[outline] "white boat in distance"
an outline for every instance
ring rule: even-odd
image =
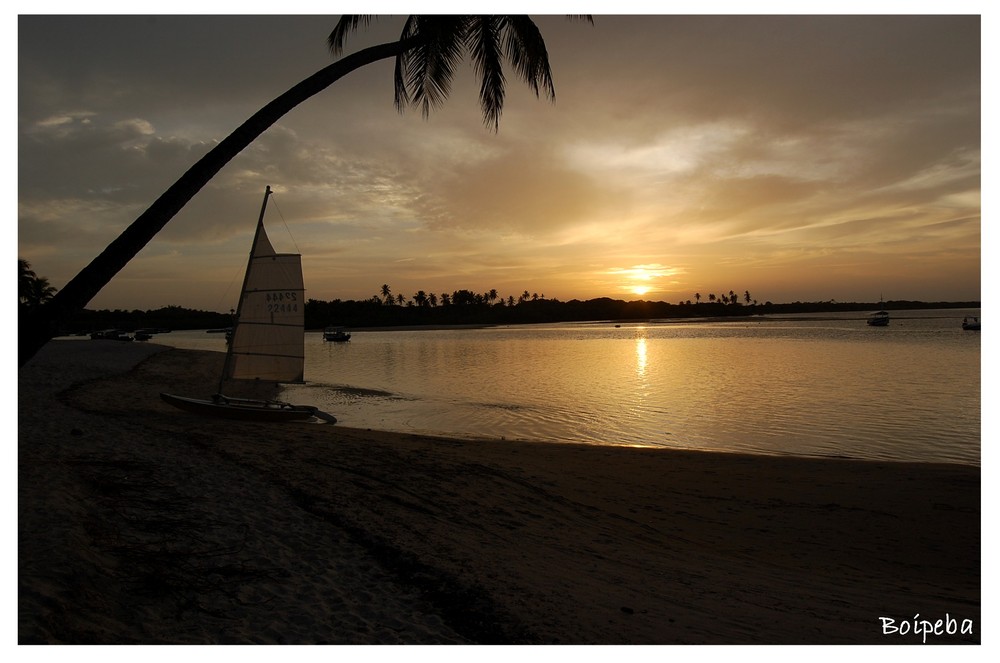
[[[161,398],[175,407],[201,414],[247,420],[280,422],[318,418],[332,423],[337,420],[312,406],[291,404],[280,401],[234,398],[222,394],[226,380],[259,380],[287,383],[302,383],[304,375],[304,291],[300,254],[276,254],[262,224],[271,188],[267,186],[245,275],[244,282],[218,391],[209,399],[199,399],[161,393]]]

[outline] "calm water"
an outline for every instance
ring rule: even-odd
[[[344,426],[461,436],[722,450],[761,453],[980,463],[980,333],[960,330],[962,316],[979,311],[897,311],[889,328],[868,328],[860,313],[827,316],[823,321],[800,316],[720,322],[622,324],[590,323],[520,326],[471,330],[356,332],[348,344],[324,343],[318,332],[306,335],[306,385],[286,387],[287,400],[317,405],[336,416]],[[177,346],[224,350],[224,341],[215,335],[175,332],[158,340]]]

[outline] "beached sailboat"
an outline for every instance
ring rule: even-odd
[[[228,397],[222,393],[226,380],[257,380],[286,383],[302,383],[304,375],[304,291],[300,254],[276,254],[262,224],[271,188],[267,186],[247,267],[232,333],[217,394],[207,400],[160,393],[163,400],[179,408],[201,414],[231,418],[264,421],[292,421],[316,418],[332,422],[336,420],[312,406],[294,405],[279,401]]]

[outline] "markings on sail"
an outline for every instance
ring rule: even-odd
[[[248,289],[245,294],[259,296],[263,294],[263,302],[256,305],[266,307],[266,311],[271,314],[298,313],[300,295],[305,291],[301,290]]]

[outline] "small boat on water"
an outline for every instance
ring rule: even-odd
[[[90,338],[93,340],[109,340],[129,342],[134,340],[132,336],[121,330],[115,329],[108,329],[110,330],[97,331],[90,334]]]
[[[336,419],[313,406],[288,404],[283,401],[236,398],[222,394],[226,380],[259,380],[278,383],[303,383],[304,372],[304,289],[300,254],[279,254],[273,248],[264,229],[263,220],[271,188],[267,186],[265,193],[247,267],[235,320],[217,393],[206,400],[161,393],[161,399],[175,407],[200,414],[241,420],[282,422],[318,419],[335,424]]]
[[[884,327],[889,325],[890,319],[890,314],[885,308],[884,302],[880,297],[880,308],[879,310],[868,315],[867,320],[867,326]]]
[[[323,335],[324,341],[333,342],[346,342],[351,340],[351,334],[344,329],[346,328],[330,326],[325,329]]]
[[[962,329],[965,330],[980,331],[982,326],[978,317],[967,317],[963,319],[962,325]]]

